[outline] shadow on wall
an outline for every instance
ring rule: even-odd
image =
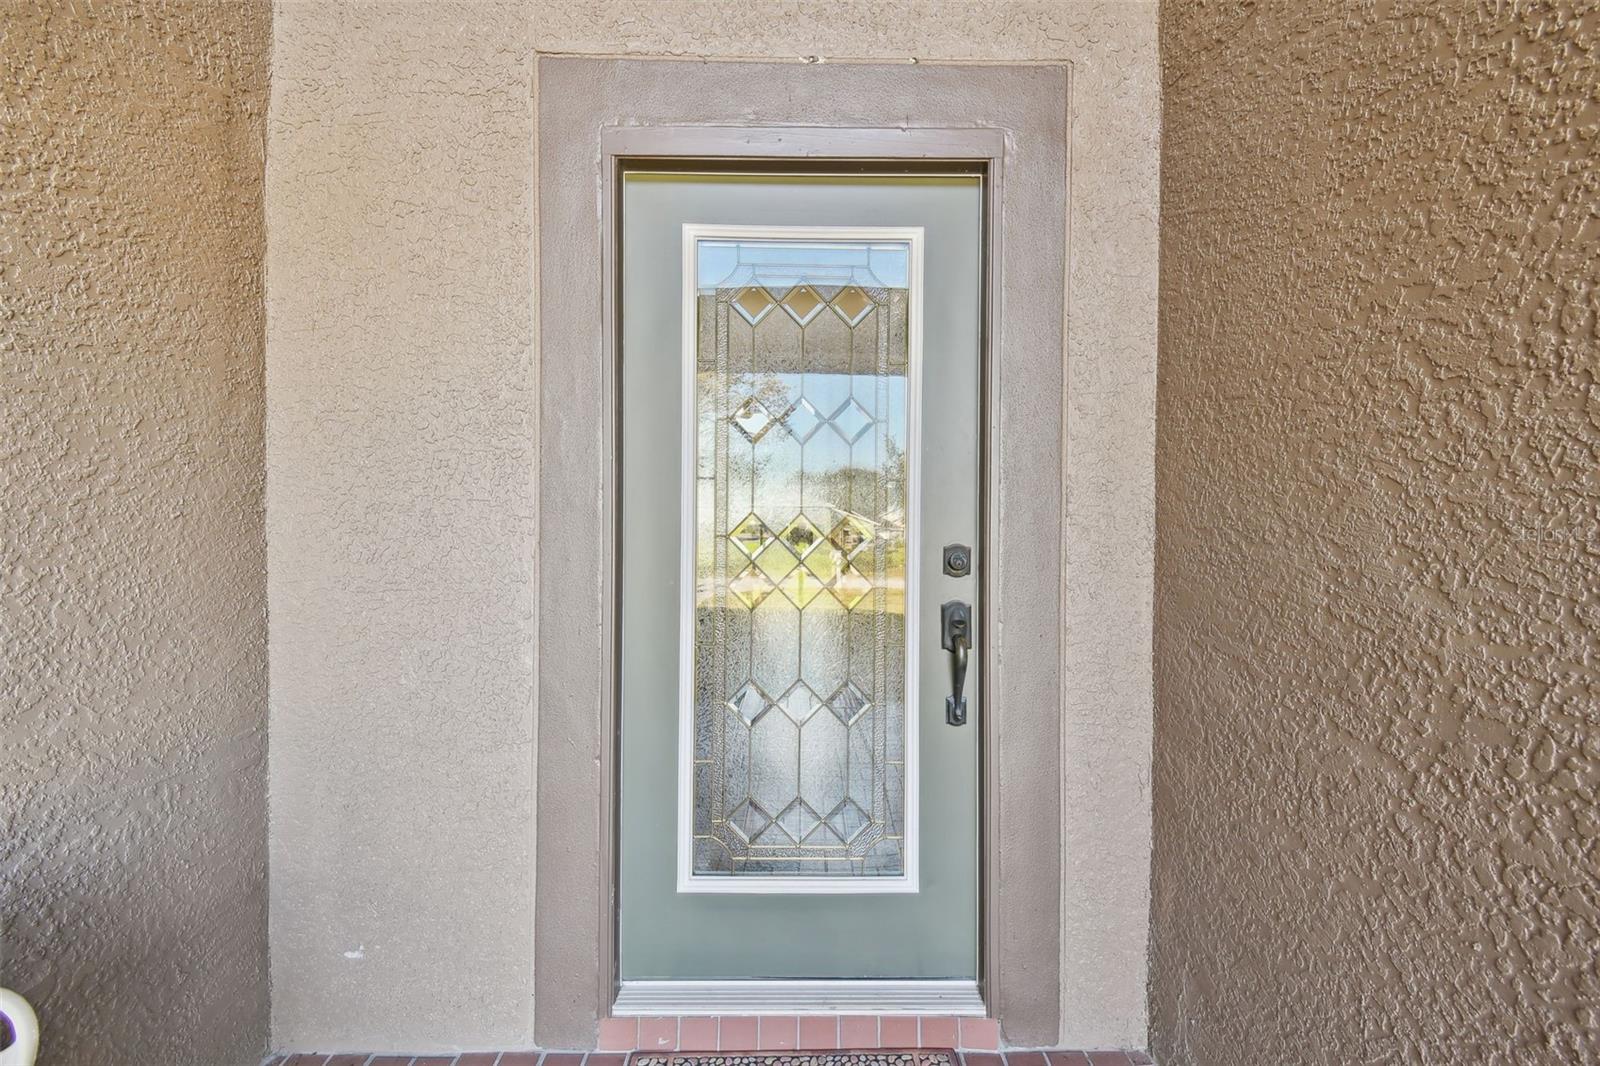
[[[0,982],[27,995],[42,1019],[42,1062],[74,1066],[257,1063],[266,1045],[265,719],[266,679],[263,483],[263,149],[270,11],[266,2],[6,4],[0,36],[0,105],[6,161],[0,169],[0,401],[5,443],[0,449],[0,858]]]

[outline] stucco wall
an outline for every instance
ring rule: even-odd
[[[1563,1063],[1600,1061],[1600,875],[1593,850],[1600,821],[1600,278],[1597,153],[1600,12],[1570,4],[1233,5],[1165,7],[1160,31],[1163,66],[1162,328],[1158,450],[1156,827],[1152,1031],[1161,1063],[1296,1062]]]
[[[44,1025],[42,1063],[96,1066],[257,1063],[266,1043],[266,656],[263,494],[262,172],[270,9],[263,3],[23,3],[0,9],[0,540],[0,982],[33,999]]]
[[[1067,595],[1062,986],[1065,1042],[1142,1045],[1148,898],[1151,565],[1153,533],[1157,94],[1154,3],[929,3],[439,2],[349,3],[279,0],[275,14],[268,186],[269,529],[272,690],[274,1042],[283,1047],[425,1047],[530,1042],[533,898],[534,589],[537,472],[562,458],[535,454],[539,362],[533,344],[534,53],[1067,62],[1072,63],[1066,506]]]

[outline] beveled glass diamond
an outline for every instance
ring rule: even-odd
[[[804,567],[798,567],[793,570],[778,583],[779,590],[798,608],[804,609],[824,588],[822,581]]]
[[[754,723],[771,704],[765,693],[752,681],[747,681],[725,704],[743,719],[747,725]]]
[[[732,305],[743,318],[752,325],[756,325],[769,313],[776,303],[770,294],[765,289],[758,286],[751,286],[744,289],[733,298]]]
[[[799,325],[804,326],[809,323],[822,308],[824,303],[820,296],[808,285],[801,284],[791,289],[782,300],[782,306]]]
[[[847,725],[853,725],[870,706],[870,702],[862,691],[852,682],[848,681],[833,694],[828,703],[830,709],[838,719]]]
[[[873,425],[874,420],[869,412],[852,396],[839,406],[829,417],[829,423],[845,442],[853,444]]]
[[[798,516],[779,534],[779,538],[798,556],[803,559],[817,546],[825,541],[823,534],[813,523],[803,515]]]
[[[735,427],[752,443],[759,442],[773,424],[773,420],[766,408],[759,400],[752,397],[745,400],[735,411],[730,419]]]
[[[828,535],[829,542],[842,553],[847,560],[852,559],[872,540],[873,532],[867,523],[853,515],[846,514],[834,527]]]
[[[853,840],[869,823],[870,817],[852,800],[846,799],[825,819],[832,829],[846,842]]]
[[[831,305],[837,314],[851,327],[857,326],[872,309],[874,304],[871,298],[857,286],[851,285],[843,289],[834,299]]]
[[[789,411],[785,417],[784,424],[791,434],[802,443],[808,441],[824,423],[824,419],[814,405],[807,399],[801,398]]]
[[[804,681],[798,681],[777,700],[777,705],[796,723],[802,724],[811,718],[825,704]]]
[[[735,577],[728,585],[729,592],[748,608],[754,610],[773,590],[774,586],[758,568],[752,564]]]
[[[753,513],[748,515],[727,535],[746,557],[753,558],[773,540],[772,531]]]
[[[746,800],[737,807],[729,818],[729,823],[734,829],[747,843],[752,840],[771,823],[771,819],[753,802]]]

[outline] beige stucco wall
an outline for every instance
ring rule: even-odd
[[[0,4],[0,539],[0,982],[30,996],[42,1014],[44,1064],[255,1064],[266,1046],[266,655],[263,496],[262,172],[270,11],[265,3],[11,3]]]
[[[1600,821],[1600,278],[1597,147],[1600,14],[1591,3],[1169,6],[1163,12],[1162,334],[1158,453],[1156,828],[1152,1032],[1161,1063],[1422,1062],[1472,1065],[1600,1062],[1600,874],[1594,852]]]
[[[1063,804],[1063,1042],[1091,1045],[1143,1044],[1149,838],[1150,638],[1154,412],[1157,99],[1154,3],[1020,3],[349,2],[282,0],[276,5],[268,183],[268,475],[272,682],[273,1039],[280,1047],[427,1047],[531,1042],[534,685],[538,640],[533,627],[537,477],[559,470],[560,454],[535,454],[538,369],[533,317],[535,52],[728,57],[1070,62],[1071,143],[1065,556],[1068,569]]]

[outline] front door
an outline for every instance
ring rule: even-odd
[[[731,978],[975,980],[978,962],[978,656],[978,568],[982,186],[976,176],[683,174],[631,171],[624,175],[621,218],[621,691],[619,969],[623,981]]]

